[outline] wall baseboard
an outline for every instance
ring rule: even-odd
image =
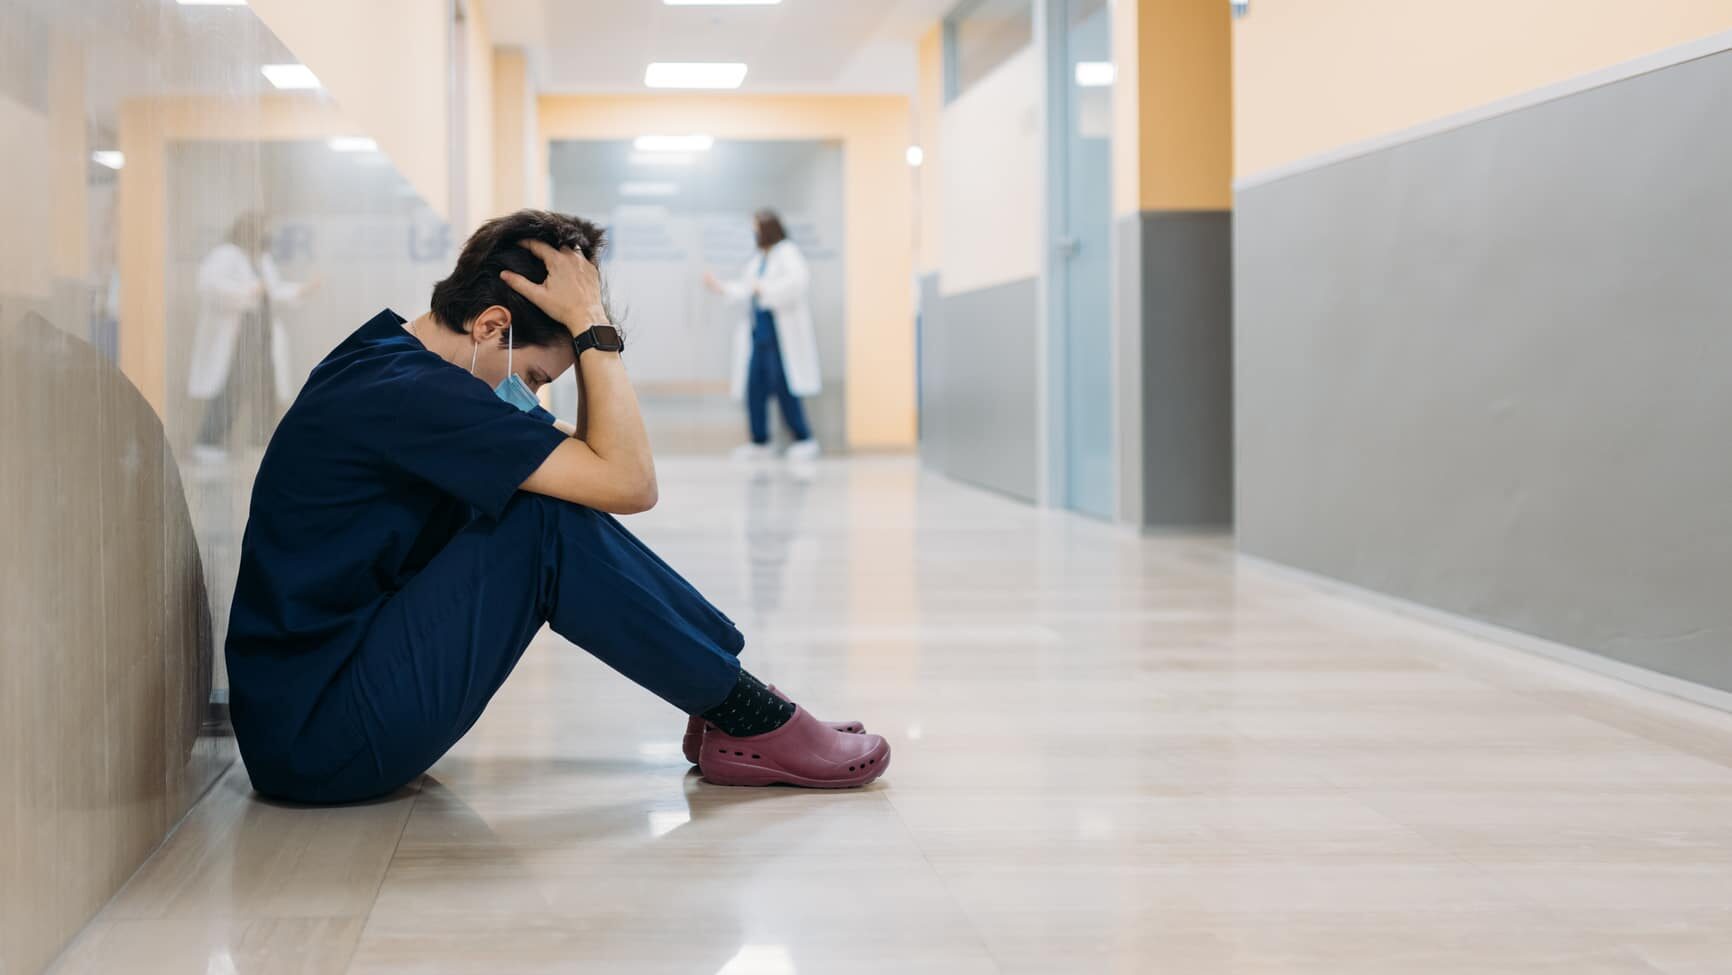
[[[1723,691],[1608,658],[1596,653],[1485,622],[1370,589],[1315,572],[1240,551],[1234,554],[1238,563],[1303,586],[1345,598],[1363,606],[1452,631],[1507,649],[1562,663],[1590,673],[1720,711],[1732,714],[1732,692]]]

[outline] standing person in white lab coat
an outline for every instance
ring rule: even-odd
[[[276,312],[300,300],[312,287],[311,283],[290,283],[283,281],[269,252],[265,216],[249,211],[236,218],[225,241],[215,247],[201,262],[197,275],[200,309],[188,379],[188,396],[204,402],[204,414],[194,451],[196,460],[209,463],[226,460],[229,432],[243,403],[250,404],[261,427],[273,423],[278,407],[291,399],[287,334]]]
[[[791,460],[811,460],[819,454],[819,446],[809,426],[800,397],[816,395],[821,389],[820,367],[809,301],[809,273],[803,256],[788,237],[776,212],[765,208],[753,215],[757,250],[739,279],[723,282],[707,271],[704,284],[711,290],[748,305],[735,330],[732,394],[747,405],[751,442],[735,449],[735,457],[752,459],[770,456],[769,399],[775,397],[794,441],[785,454]]]

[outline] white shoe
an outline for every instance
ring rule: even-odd
[[[228,451],[224,448],[202,444],[195,444],[192,450],[192,458],[197,464],[212,466],[223,464],[229,459]]]
[[[792,443],[786,450],[784,455],[788,461],[811,461],[817,459],[820,453],[819,444],[814,437],[805,440]]]
[[[773,449],[767,444],[746,443],[738,446],[731,452],[731,459],[737,462],[757,462],[767,460],[773,457]]]

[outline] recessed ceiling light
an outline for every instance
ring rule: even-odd
[[[636,137],[632,147],[641,152],[700,152],[709,150],[714,145],[714,137],[707,135],[694,134],[690,135],[647,135]]]
[[[917,167],[921,166],[924,160],[924,153],[922,147],[915,145],[911,145],[906,150],[905,157],[908,165],[912,167]]]
[[[747,65],[739,62],[651,62],[646,69],[643,83],[650,88],[723,89],[734,89],[740,86],[747,72]]]
[[[1113,84],[1116,74],[1116,66],[1111,62],[1089,61],[1091,62],[1078,62],[1075,66],[1075,76],[1076,84],[1081,87],[1105,87]]]
[[[328,142],[329,147],[334,151],[343,152],[376,152],[378,147],[375,139],[367,137],[349,136],[331,138]]]
[[[691,165],[695,160],[695,156],[689,152],[634,152],[629,155],[629,163],[634,166],[645,166],[658,167]]]
[[[622,196],[651,197],[663,197],[677,195],[679,188],[678,184],[670,182],[629,181],[619,184],[618,193]]]
[[[745,6],[778,5],[782,0],[663,0],[663,4],[669,6]]]
[[[261,67],[261,71],[274,87],[281,89],[316,89],[322,86],[311,70],[302,64],[268,64]]]
[[[98,150],[91,153],[91,157],[94,162],[114,170],[119,170],[124,166],[125,160],[124,154],[117,150]]]

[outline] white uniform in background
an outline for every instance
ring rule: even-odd
[[[758,264],[766,257],[755,252],[747,264],[740,279],[722,282],[723,292],[728,298],[745,304],[733,338],[733,364],[731,394],[737,400],[743,400],[752,348],[754,318],[750,305],[754,284],[760,289],[759,304],[774,315],[780,353],[789,388],[794,395],[804,397],[816,395],[821,391],[821,373],[815,332],[809,302],[809,271],[801,254],[791,241],[783,240],[770,247],[761,277]]]
[[[269,325],[274,392],[278,401],[286,404],[292,396],[287,332],[281,323],[280,311],[301,299],[305,284],[283,282],[269,253],[261,255],[256,271],[245,250],[227,241],[213,249],[200,264],[197,275],[200,308],[188,378],[188,396],[207,401],[219,396],[228,378],[243,316],[261,311],[259,287],[262,280],[269,297],[271,313]]]

